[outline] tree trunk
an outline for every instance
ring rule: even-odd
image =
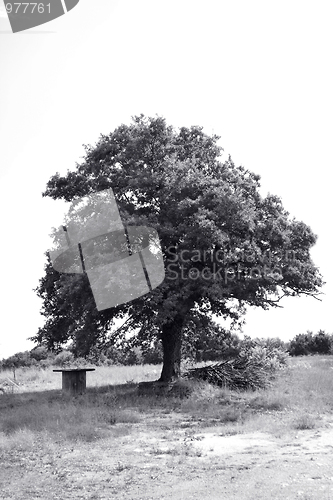
[[[177,315],[172,323],[163,324],[162,331],[163,361],[163,366],[159,382],[169,382],[176,379],[180,376],[181,348],[182,330],[184,321],[184,317],[181,315]]]

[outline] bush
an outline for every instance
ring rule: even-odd
[[[2,360],[1,367],[3,370],[16,368],[23,367],[28,367],[32,365],[33,361],[31,357],[30,358],[30,354],[29,350],[24,352],[20,352],[4,360]]]
[[[288,351],[291,356],[296,356],[314,354],[332,354],[333,350],[332,348],[333,344],[333,336],[326,333],[321,329],[316,335],[313,335],[313,332],[309,331],[305,334],[298,334],[295,338],[291,340]]]
[[[312,348],[313,352],[315,352],[319,354],[326,354],[330,353],[332,343],[332,336],[328,335],[324,331],[320,330],[313,339]]]
[[[210,320],[205,324],[201,324],[197,325],[195,321],[191,320],[186,326],[183,333],[182,358],[192,359],[198,362],[211,360],[210,361],[222,359],[228,356],[238,355],[240,340],[236,334],[224,329],[219,325]]]
[[[162,363],[163,359],[163,352],[162,345],[160,340],[155,340],[152,345],[145,349],[143,349],[143,363],[146,364],[158,364]]]
[[[68,366],[68,365],[73,363],[74,359],[74,358],[73,354],[69,351],[64,350],[55,356],[53,363],[53,365],[63,367]]]
[[[46,360],[49,356],[50,353],[49,352],[45,346],[40,346],[33,348],[30,352],[30,357],[38,362],[39,362],[42,360]]]
[[[18,368],[25,368],[32,367],[43,368],[47,367],[51,365],[54,359],[54,355],[52,352],[48,351],[46,347],[42,346],[38,346],[29,351],[19,352],[14,355],[2,360],[0,363],[0,370],[10,370]]]

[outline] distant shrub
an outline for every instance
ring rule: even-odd
[[[289,346],[288,351],[291,356],[296,356],[314,354],[333,354],[333,335],[328,334],[321,330],[316,334],[314,336],[313,332],[309,331],[305,334],[299,334],[295,336],[295,338],[291,340]]]
[[[40,360],[45,360],[49,357],[50,353],[49,352],[45,346],[40,346],[33,348],[30,352],[30,357],[38,362],[42,361]]]
[[[162,363],[163,359],[163,352],[162,345],[160,340],[156,340],[148,348],[143,349],[143,363],[146,364],[158,364]]]
[[[33,365],[35,360],[32,359],[29,351],[24,351],[26,352],[19,352],[14,355],[9,357],[9,358],[2,360],[1,365],[1,369],[6,370],[6,369],[10,369],[22,367],[28,367]]]
[[[239,352],[240,344],[240,340],[237,335],[223,328],[212,321],[208,321],[207,324],[197,325],[195,320],[193,318],[186,326],[183,332],[182,358],[192,359],[198,362],[212,360],[216,360],[223,359],[227,356],[235,355]]]
[[[74,359],[74,357],[72,353],[69,351],[65,350],[63,351],[62,351],[55,356],[53,363],[53,365],[63,367],[73,363]]]
[[[54,358],[55,354],[47,350],[47,348],[43,346],[38,346],[29,351],[19,352],[14,355],[2,360],[0,363],[0,370],[10,370],[18,368],[27,368],[32,367],[41,368],[45,368],[51,365]]]
[[[313,338],[313,342],[311,346],[313,352],[315,352],[319,354],[326,354],[330,353],[331,347],[333,343],[333,340],[332,335],[327,335],[324,331],[320,330]]]

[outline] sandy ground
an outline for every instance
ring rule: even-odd
[[[278,437],[262,432],[223,436],[223,426],[204,428],[188,421],[180,422],[180,415],[155,415],[137,424],[116,424],[113,436],[91,443],[61,446],[53,443],[37,442],[33,452],[13,452],[9,450],[0,457],[1,468],[0,473],[1,499],[29,500],[110,499],[140,500],[159,499],[185,499],[234,500],[284,499],[324,500],[333,499],[333,420],[327,419],[321,429],[298,431]]]

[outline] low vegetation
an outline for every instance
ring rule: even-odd
[[[160,367],[155,365],[124,367],[100,367],[88,374],[88,387],[85,395],[74,398],[61,395],[61,376],[50,369],[40,370],[33,368],[17,370],[16,383],[11,392],[0,395],[0,447],[15,446],[21,447],[20,438],[28,446],[41,437],[47,435],[56,441],[95,441],[127,430],[120,431],[116,424],[133,424],[150,421],[149,425],[154,425],[154,414],[161,412],[174,412],[198,420],[203,419],[205,425],[223,423],[227,425],[226,432],[241,432],[256,425],[260,416],[260,429],[267,424],[272,430],[277,423],[272,416],[279,414],[278,427],[284,426],[299,429],[311,428],[318,423],[318,416],[332,410],[333,405],[331,397],[333,386],[333,361],[330,357],[314,356],[310,358],[290,359],[285,368],[278,371],[276,378],[269,387],[242,391],[215,386],[203,380],[191,380],[181,379],[176,385],[177,389],[162,397],[154,394],[139,395],[137,382],[155,380]]]
[[[163,476],[164,481],[177,470],[180,485],[184,476],[194,470],[205,479],[208,463],[203,458],[201,448],[196,445],[201,435],[212,433],[222,437],[267,432],[275,439],[294,437],[328,425],[333,407],[333,358],[329,356],[286,357],[286,364],[275,370],[275,377],[266,388],[238,390],[211,384],[207,381],[194,379],[180,379],[165,395],[140,392],[139,382],[156,380],[162,365],[100,366],[87,374],[87,391],[85,395],[70,398],[61,393],[61,374],[52,372],[52,368],[17,368],[16,384],[0,395],[0,483],[4,485],[4,498],[77,498],[97,499],[114,498],[135,498],[139,481],[141,490],[155,487],[152,478]],[[221,473],[220,460],[214,462],[217,473]],[[3,371],[0,376],[10,378],[11,372]],[[244,464],[248,458],[256,456],[243,454]],[[183,366],[184,372],[189,369],[188,363]]]
[[[266,356],[270,363],[284,364],[286,353],[292,356],[299,356],[313,354],[333,355],[333,334],[329,334],[321,330],[315,334],[309,330],[306,334],[298,334],[288,343],[282,341],[278,338],[252,339],[246,336],[241,340],[237,335],[226,330],[217,325],[212,325],[207,329],[201,331],[195,335],[191,330],[184,332],[184,337],[182,357],[186,362],[191,361],[199,362],[220,361],[241,356],[248,349],[256,348],[261,360]],[[134,339],[130,339],[118,345],[92,349],[87,357],[76,357],[72,346],[52,352],[42,345],[36,347],[29,351],[19,352],[14,355],[0,361],[0,373],[9,370],[13,373],[19,368],[27,368],[44,369],[48,367],[85,366],[126,366],[150,364],[158,365],[162,363],[163,355],[160,341],[155,340],[147,344],[137,345]]]
[[[309,331],[305,334],[299,334],[293,339],[291,341],[289,345],[288,352],[293,356],[297,356],[313,354],[333,354],[333,334],[326,334],[323,330],[319,330],[318,334],[313,334],[313,332]]]
[[[21,352],[0,361],[0,370],[14,370],[21,367],[32,367],[45,369],[50,366],[60,367],[73,366],[127,366],[147,364],[161,364],[163,359],[162,345],[158,339],[144,343],[138,344],[135,338],[120,341],[119,345],[96,347],[90,350],[89,356],[81,357],[76,356],[73,344],[65,349],[49,350],[43,345],[38,346],[29,351]],[[204,361],[216,361],[237,356],[245,350],[257,346],[265,348],[269,353],[273,348],[285,353],[288,346],[278,338],[266,339],[252,339],[246,336],[242,340],[235,334],[212,323],[209,327],[196,332],[186,329],[184,333],[182,359],[199,362]]]

